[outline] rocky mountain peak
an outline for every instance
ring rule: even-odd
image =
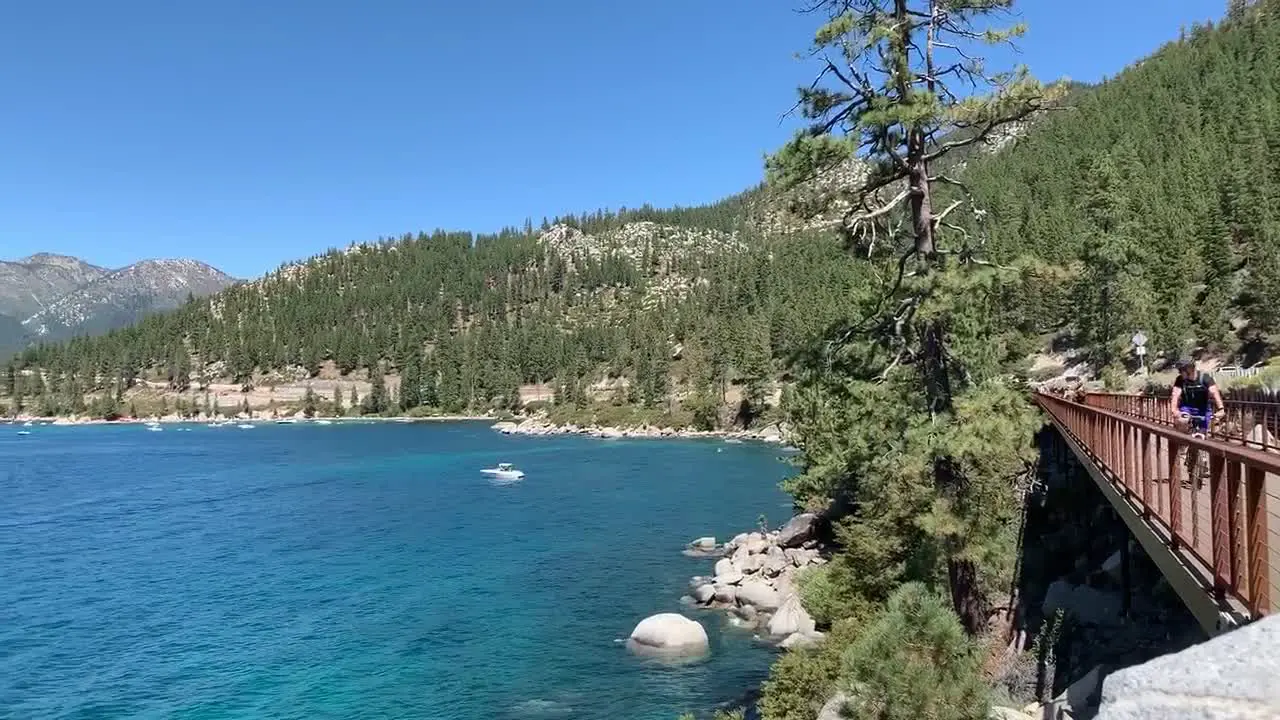
[[[52,253],[36,253],[16,261],[0,262],[0,315],[6,322],[0,324],[0,352],[11,352],[36,339],[55,340],[78,334],[102,332],[131,323],[145,314],[177,307],[190,295],[200,297],[214,293],[234,283],[235,279],[208,265],[191,259],[154,259],[141,261],[116,270],[105,269],[75,257]]]

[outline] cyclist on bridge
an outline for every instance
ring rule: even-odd
[[[1211,375],[1199,371],[1192,359],[1184,358],[1176,362],[1178,374],[1173,383],[1170,401],[1174,422],[1184,430],[1203,432],[1208,430],[1211,418],[1210,403],[1218,414],[1224,413],[1224,403],[1219,389]]]

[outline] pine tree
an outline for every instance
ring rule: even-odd
[[[1241,292],[1241,308],[1249,319],[1249,330],[1252,336],[1265,342],[1272,341],[1271,336],[1280,332],[1280,251],[1280,222],[1264,230],[1260,241],[1251,245],[1246,263],[1246,273]]]
[[[707,354],[700,343],[691,340],[685,347],[684,356],[686,371],[686,383],[689,388],[688,394],[682,405],[692,414],[694,426],[700,429],[707,430],[715,429],[718,425],[718,408],[719,402],[715,385],[714,372]]]
[[[965,635],[965,631],[941,600],[922,584],[911,583],[894,592],[884,610],[849,647],[844,658],[845,681],[850,692],[853,717],[887,720],[916,720],[921,717],[936,720],[982,720],[988,717],[987,689],[983,683],[976,647]]]
[[[972,208],[972,197],[964,192],[954,199],[944,189],[961,181],[940,179],[938,166],[954,150],[985,141],[1007,124],[1021,120],[1042,106],[1047,92],[1022,69],[1005,74],[979,69],[981,61],[954,49],[980,39],[999,43],[1022,34],[1023,28],[979,27],[989,15],[1011,3],[964,3],[962,12],[940,12],[928,1],[896,0],[892,3],[822,0],[814,5],[829,12],[829,20],[816,32],[814,56],[825,59],[816,81],[801,87],[799,107],[813,124],[767,162],[771,180],[787,189],[848,162],[863,148],[871,167],[865,179],[809,200],[797,209],[814,215],[841,198],[853,208],[844,221],[850,245],[881,268],[887,283],[862,302],[864,319],[834,337],[826,368],[841,367],[852,376],[840,396],[815,399],[814,412],[826,415],[852,384],[896,409],[850,428],[860,444],[892,443],[895,468],[880,467],[875,455],[844,463],[843,471],[856,477],[861,523],[849,531],[882,532],[879,544],[889,552],[878,561],[892,565],[911,556],[942,558],[955,609],[969,632],[977,634],[986,626],[991,583],[979,576],[978,557],[996,550],[990,522],[1008,502],[985,508],[977,498],[1007,491],[1008,469],[962,463],[956,452],[991,444],[989,455],[1018,461],[1030,438],[1031,426],[1018,426],[1018,433],[990,436],[986,428],[959,425],[960,408],[983,399],[1016,397],[995,386],[1011,354],[992,353],[992,340],[1014,329],[993,327],[988,338],[976,337],[993,318],[974,313],[989,304],[983,296],[999,295],[1002,277],[976,262],[972,234],[958,228],[953,212]],[[810,374],[815,394],[837,392],[831,377]],[[1010,416],[1024,419],[1031,410],[1013,405]],[[814,470],[824,466],[816,451],[807,461]],[[818,418],[800,418],[805,429],[817,429]],[[876,383],[888,383],[889,397],[874,392]],[[952,445],[933,442],[938,433],[952,438]],[[991,93],[972,92],[986,85]]]
[[[399,405],[401,411],[408,411],[422,404],[422,381],[420,356],[415,352],[411,352],[405,359],[405,364],[401,375]]]
[[[419,404],[428,407],[436,407],[440,405],[440,401],[437,388],[438,371],[435,360],[435,354],[431,353],[426,356],[420,379],[420,391]]]
[[[317,408],[318,399],[312,387],[308,385],[304,394],[302,408],[304,417],[311,418],[315,416]]]
[[[772,356],[767,323],[763,316],[754,315],[746,317],[742,326],[743,335],[739,344],[742,353],[739,365],[739,374],[744,382],[744,398],[745,406],[740,413],[741,418],[746,425],[764,409],[769,385],[774,375],[771,360]]]
[[[1107,367],[1119,361],[1128,338],[1134,331],[1150,326],[1152,300],[1148,283],[1139,273],[1143,265],[1140,246],[1131,228],[1129,208],[1118,171],[1110,158],[1104,156],[1095,162],[1087,181],[1085,212],[1094,226],[1086,241],[1083,256],[1085,268],[1079,283],[1079,299],[1076,304],[1081,342],[1095,354],[1100,366]]]
[[[371,371],[371,389],[364,399],[361,409],[364,414],[382,414],[389,406],[386,386],[381,367],[375,366]]]
[[[170,388],[180,392],[185,390],[189,387],[191,369],[189,356],[184,348],[180,347],[174,350],[171,356],[168,372],[168,384]]]

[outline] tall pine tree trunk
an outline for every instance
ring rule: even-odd
[[[915,251],[927,271],[942,271],[944,263],[935,243],[931,193],[923,133],[914,131],[908,141],[909,185]],[[947,547],[948,580],[953,607],[969,635],[979,635],[986,628],[988,602],[979,584],[977,568],[973,561],[956,557],[958,548]],[[923,325],[921,367],[928,406],[933,415],[948,413],[952,407],[952,392],[947,364],[946,331],[939,320],[929,319]],[[935,460],[934,472],[935,486],[940,496],[954,499],[963,489],[964,477],[959,477],[948,457]]]

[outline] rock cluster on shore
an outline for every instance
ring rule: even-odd
[[[715,552],[721,557],[715,564],[713,576],[692,578],[692,594],[687,602],[703,607],[725,609],[733,614],[735,623],[745,627],[760,628],[786,648],[818,642],[824,636],[815,629],[814,620],[802,606],[795,583],[796,574],[807,567],[825,564],[816,535],[820,520],[815,514],[805,513],[794,517],[781,529],[770,532],[742,533],[717,548],[713,538],[700,538],[689,544],[686,554]]]
[[[593,425],[583,426],[572,424],[559,425],[535,418],[517,422],[505,421],[494,424],[491,428],[505,434],[537,435],[535,436],[573,434],[602,438],[728,438],[776,443],[783,443],[785,435],[784,429],[778,425],[771,425],[755,430],[740,430],[706,431],[645,426],[626,428]]]

